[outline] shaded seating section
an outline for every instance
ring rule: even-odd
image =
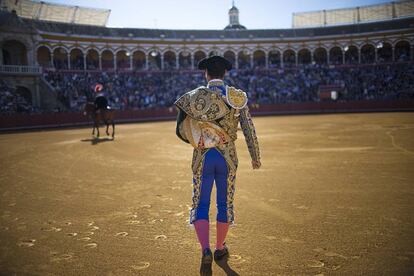
[[[263,104],[319,101],[318,91],[320,85],[335,85],[343,88],[339,101],[358,100],[382,100],[414,98],[414,78],[414,63],[401,63],[401,64],[367,65],[344,65],[335,67],[323,64],[309,64],[294,68],[258,69],[242,69],[230,71],[226,78],[227,83],[237,86],[248,93],[250,104]],[[59,98],[70,110],[79,111],[88,99],[92,100],[94,96],[93,87],[98,82],[103,84],[111,105],[115,108],[122,109],[143,109],[165,107],[171,107],[176,99],[184,93],[205,84],[204,74],[200,71],[179,71],[173,69],[164,71],[118,72],[46,72],[45,77],[56,90]]]

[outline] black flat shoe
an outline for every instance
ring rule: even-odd
[[[224,248],[220,250],[218,249],[215,250],[214,255],[214,259],[216,262],[219,261],[226,259],[229,257],[229,252],[227,247],[224,243],[223,246],[224,244]]]
[[[200,275],[203,276],[211,276],[212,274],[212,264],[213,258],[211,250],[208,248],[207,248],[203,251],[202,260],[201,258]]]

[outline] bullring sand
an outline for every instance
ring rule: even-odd
[[[227,241],[231,252],[229,264],[239,275],[414,275],[414,113],[371,113],[359,114],[266,117],[254,117],[262,154],[262,169],[252,171],[247,149],[240,131],[237,143],[240,162],[236,185],[235,208],[235,227],[231,228]],[[117,125],[117,139],[91,139],[89,128],[13,133],[0,135],[0,242],[0,275],[198,275],[200,251],[193,229],[188,226],[188,211],[191,200],[191,147],[175,138],[175,122],[159,122]],[[215,239],[214,222],[215,208],[213,199],[211,211],[212,225],[212,245]],[[219,267],[213,265],[214,275],[226,275]]]

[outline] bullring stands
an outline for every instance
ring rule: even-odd
[[[1,2],[2,8],[10,11],[15,10],[20,17],[47,21],[63,22],[75,24],[105,26],[110,14],[110,10],[104,9],[77,7],[79,6],[60,5],[44,2],[38,2],[27,0],[2,0]]]
[[[391,2],[382,4],[371,5],[359,7],[338,9],[306,12],[293,13],[293,21],[292,28],[317,27],[333,25],[356,24],[367,22],[392,20],[393,19],[414,16],[414,1],[399,1],[395,2]]]

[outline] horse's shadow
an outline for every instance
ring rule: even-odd
[[[89,142],[92,144],[90,145],[95,145],[103,142],[114,141],[114,138],[112,137],[110,138],[106,137],[102,138],[94,137],[92,138],[86,139],[82,139],[81,142]]]
[[[219,261],[215,261],[215,263],[227,274],[225,275],[232,276],[239,276],[239,274],[230,267],[228,263],[228,258],[225,258]]]

